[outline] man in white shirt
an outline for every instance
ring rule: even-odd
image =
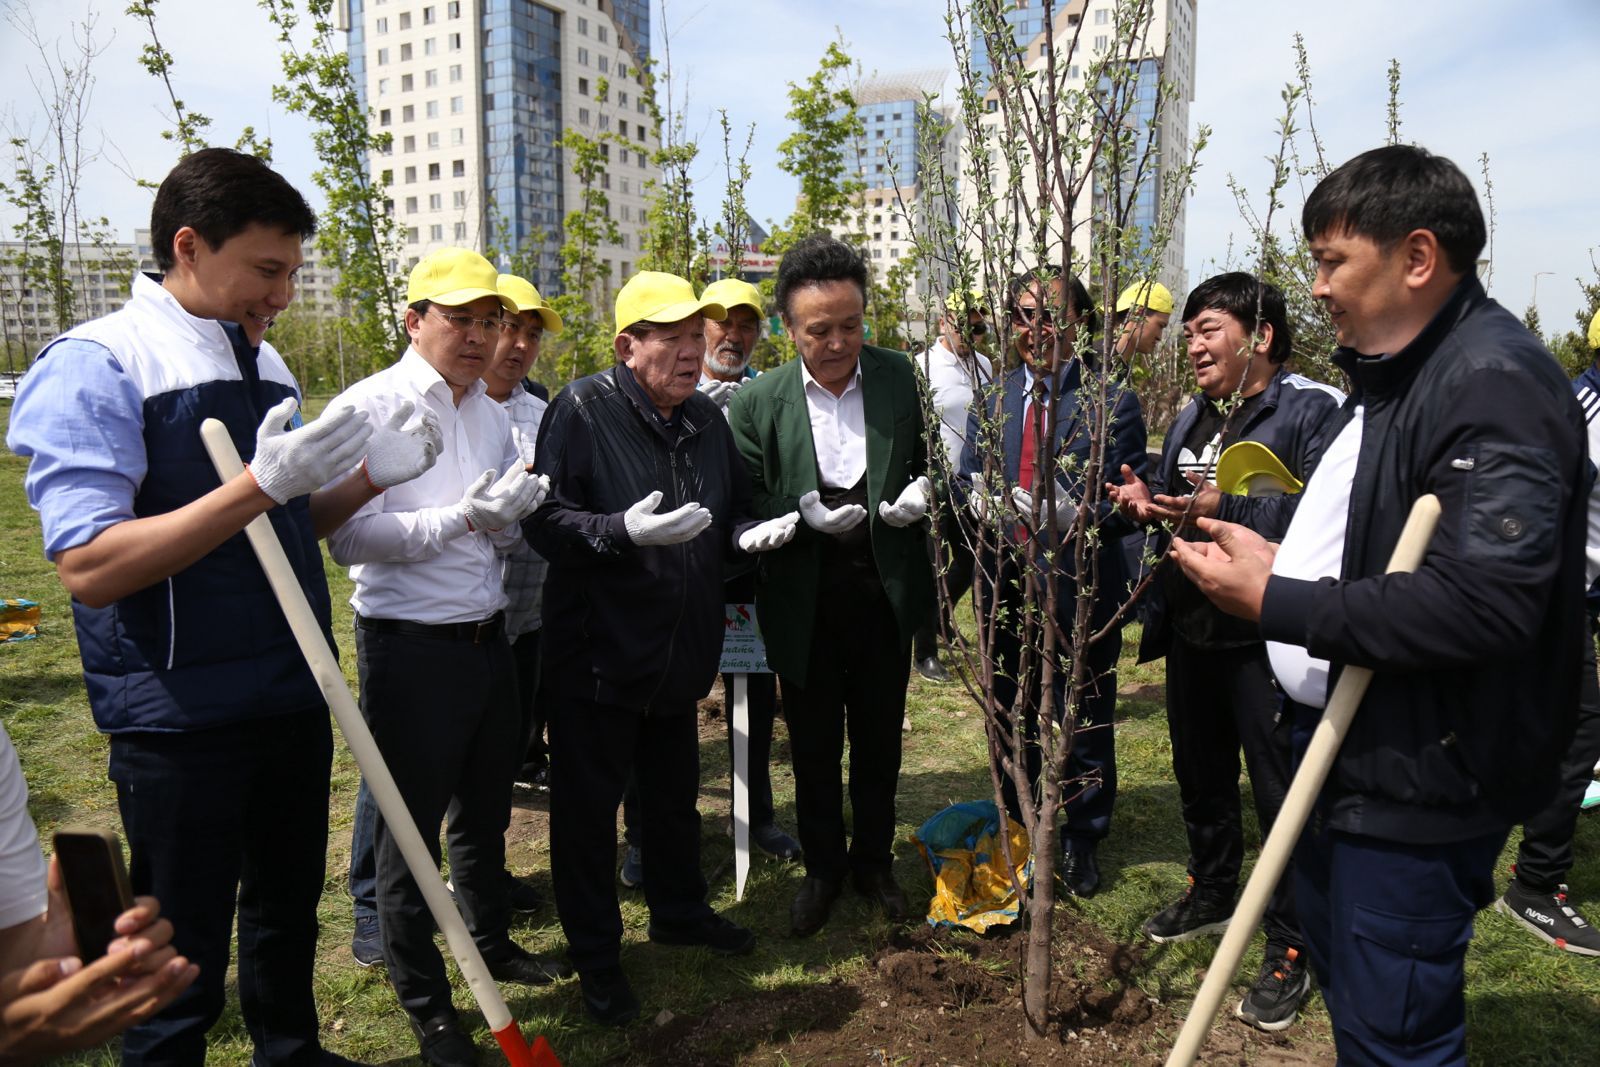
[[[992,365],[989,357],[975,347],[975,343],[989,333],[988,311],[981,292],[955,292],[947,298],[945,313],[941,316],[939,339],[915,359],[916,366],[926,381],[937,417],[944,456],[929,464],[932,470],[950,475],[958,470],[974,394],[992,381]],[[949,628],[948,609],[971,588],[974,564],[972,547],[946,515],[941,517],[936,535],[944,538],[943,557],[935,556],[935,574],[946,590],[939,613],[920,628],[913,639],[913,660],[919,674],[932,681],[949,681],[949,674],[938,658],[938,633]]]
[[[511,781],[520,756],[515,665],[505,635],[505,597],[497,551],[520,540],[519,523],[542,499],[542,487],[517,456],[508,415],[487,394],[481,378],[494,352],[503,310],[515,310],[498,293],[498,271],[477,253],[452,247],[423,258],[411,271],[405,322],[412,344],[394,365],[354,385],[336,400],[383,420],[406,402],[436,421],[444,443],[437,464],[424,475],[361,507],[328,543],[332,557],[352,569],[361,709],[420,831],[437,860],[439,827],[448,810],[450,868],[457,901],[494,978],[540,985],[571,973],[563,964],[536,959],[509,939],[503,837],[509,822]],[[388,827],[379,819],[375,831],[378,915],[389,974],[418,1038],[424,1062],[442,1065],[472,1064],[476,1053],[455,1014],[444,963],[433,941],[434,923]]]

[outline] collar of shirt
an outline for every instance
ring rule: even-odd
[[[395,366],[396,381],[415,390],[419,396],[433,396],[448,407],[457,407],[449,384],[442,376],[412,345],[406,351]],[[462,397],[462,403],[486,392],[486,386],[480,378],[467,388]]]
[[[1038,375],[1031,364],[1024,364],[1026,392],[1031,396],[1035,390],[1042,385],[1045,393],[1050,394],[1056,392],[1061,386],[1070,367],[1070,363],[1063,363],[1048,378]]]
[[[862,373],[859,356],[851,379],[841,393],[836,396],[833,392],[824,386],[813,377],[803,359],[797,356],[800,360],[804,388],[807,393],[814,393],[820,396],[825,395],[829,403],[837,403],[852,391],[859,387],[862,379]]]

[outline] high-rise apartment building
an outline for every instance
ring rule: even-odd
[[[1010,28],[1013,42],[1017,48],[1023,48],[1045,31],[1044,0],[1015,0],[1003,12],[1003,17]],[[971,61],[975,87],[980,93],[986,89],[993,72],[993,66],[982,27],[969,23]],[[1060,10],[1065,3],[1054,4],[1055,10]]]
[[[608,287],[617,285],[635,269],[645,229],[645,184],[658,173],[649,160],[658,145],[646,111],[643,66],[649,55],[648,0],[344,0],[350,63],[377,129],[393,136],[391,148],[369,160],[374,172],[386,176],[395,216],[402,227],[407,264],[441,246],[458,245],[497,252],[503,261],[516,252],[533,264],[531,280],[545,293],[559,292],[564,219],[581,202],[582,188],[559,143],[568,128],[598,142],[607,166],[597,179],[620,235],[597,250]]]

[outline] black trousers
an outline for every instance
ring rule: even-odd
[[[1561,785],[1552,803],[1543,811],[1527,820],[1516,864],[1518,880],[1535,892],[1552,892],[1565,881],[1573,863],[1573,840],[1580,812],[1580,804],[1600,758],[1600,683],[1597,679],[1595,646],[1592,637],[1585,645],[1576,732],[1561,771]]]
[[[908,642],[902,640],[893,608],[875,579],[823,590],[819,597],[805,686],[787,677],[780,678],[795,774],[797,829],[808,876],[838,882],[851,871],[887,870],[891,864],[896,822],[895,800],[901,757],[901,730],[910,665]],[[846,735],[850,741],[849,789],[853,827],[848,846],[843,807],[843,760]]]
[[[939,557],[935,550],[933,538],[942,534],[945,538],[944,551],[945,574],[942,581],[948,592],[948,599],[940,599],[935,614],[916,631],[913,640],[913,658],[919,662],[937,655],[940,633],[948,634],[952,631],[951,609],[972,587],[975,569],[975,560],[972,550],[960,533],[955,520],[947,510],[939,513],[940,533],[931,534],[929,541],[930,558],[934,561],[936,595],[939,590]]]
[[[1196,885],[1231,894],[1236,889],[1244,853],[1239,786],[1241,745],[1263,839],[1269,832],[1282,805],[1291,778],[1292,732],[1262,644],[1219,650],[1200,649],[1174,635],[1167,657],[1167,714],[1174,773],[1179,787],[1190,852],[1188,871]],[[1279,880],[1267,907],[1264,924],[1268,945],[1277,948],[1305,948],[1294,911],[1294,872],[1289,868]]]
[[[617,809],[631,775],[638,785],[638,842],[651,863],[643,887],[653,926],[691,928],[712,916],[700,863],[699,760],[697,720],[693,701],[665,710],[606,705],[546,689],[539,696],[548,710],[551,754],[551,867],[556,904],[574,966],[584,972],[618,966],[622,929],[615,879]]]
[[[186,733],[112,735],[110,742],[110,772],[131,854],[130,879],[135,893],[155,895],[174,927],[174,947],[200,966],[200,977],[159,1014],[123,1034],[123,1064],[200,1065],[206,1060],[206,1034],[224,1011],[231,933],[238,910],[238,990],[245,1024],[255,1047],[255,1063],[278,1065],[317,1064],[322,1056],[312,982],[318,930],[317,907],[324,883],[332,736],[325,707],[242,724]]]
[[[548,751],[545,739],[545,716],[538,695],[542,659],[540,654],[542,629],[536,629],[519,635],[512,640],[511,645],[518,681],[518,698],[525,755],[522,764],[537,770],[548,766]]]
[[[504,637],[482,643],[368,630],[357,620],[357,644],[361,710],[436,865],[440,859],[439,828],[448,815],[447,841],[452,883],[466,924],[485,957],[504,956],[509,947],[503,836],[509,824],[512,778],[521,755],[515,665]],[[386,821],[379,817],[375,831],[377,908],[388,972],[403,1007],[418,1021],[451,1011],[451,991],[442,957],[434,941],[435,925]]]

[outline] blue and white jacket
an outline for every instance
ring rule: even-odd
[[[1600,455],[1600,364],[1593,364],[1573,379],[1573,390],[1582,410],[1586,425],[1589,461],[1592,469],[1596,466],[1596,457]],[[1591,489],[1588,504],[1588,525],[1586,563],[1586,579],[1588,583],[1588,609],[1592,617],[1600,615],[1600,478]]]
[[[299,392],[294,377],[270,344],[254,349],[220,322],[191,316],[152,276],[138,276],[125,308],[65,333],[45,349],[22,381],[7,437],[14,451],[33,458],[26,484],[31,504],[40,511],[48,556],[82,544],[117,522],[171,512],[221,485],[199,437],[203,419],[219,418],[245,460],[253,456],[257,428],[272,405]],[[90,706],[98,727],[108,733],[193,731],[317,708],[326,704],[242,531],[173,577],[99,609],[72,601]],[[324,631],[330,635],[330,600],[305,496],[267,513]]]

